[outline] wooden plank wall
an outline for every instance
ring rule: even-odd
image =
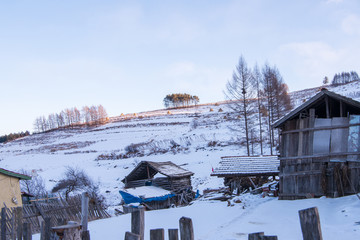
[[[313,146],[313,141],[314,131],[292,131],[292,130],[308,128],[313,128],[315,123],[314,114],[310,112],[310,117],[299,119],[294,119],[285,123],[282,132],[291,131],[293,132],[286,133],[281,136],[282,141],[280,147],[280,172],[279,199],[299,199],[304,198],[325,196],[334,197],[352,194],[360,191],[360,161],[345,161],[348,159],[359,159],[360,153],[356,156],[357,153],[347,153],[347,148],[348,128],[334,129],[326,131],[331,131],[331,137],[322,141],[329,141],[329,149],[328,156],[325,154],[321,157],[314,155]],[[349,123],[347,118],[332,118],[332,125],[343,125]],[[334,153],[338,153],[338,156],[329,156]],[[349,154],[355,155],[349,158]],[[321,138],[316,141],[321,141]]]

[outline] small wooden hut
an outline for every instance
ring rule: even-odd
[[[281,119],[274,123],[273,127],[278,128],[280,135],[280,143],[279,147],[280,155],[280,174],[279,199],[288,199],[288,200],[322,196],[335,197],[353,194],[360,191],[360,103],[354,100],[323,89],[323,90]]]
[[[169,161],[167,162],[160,162],[142,161],[121,181],[125,183],[125,189],[134,188],[138,188],[137,192],[141,194],[140,187],[149,186],[165,189],[170,192],[157,197],[153,196],[152,197],[150,202],[143,198],[142,204],[146,205],[150,209],[157,209],[169,207],[172,204],[180,205],[189,203],[193,199],[193,195],[191,183],[191,176],[195,174]],[[148,189],[143,188],[145,193]]]
[[[222,157],[218,167],[214,170],[211,176],[215,176],[219,177],[224,178],[224,185],[230,187],[230,191],[232,192],[237,189],[241,191],[244,188],[257,187],[257,185],[261,184],[266,181],[269,176],[278,176],[279,172],[278,168],[280,163],[278,157],[279,156],[232,156],[228,157]]]
[[[125,188],[131,188],[143,186],[154,186],[162,188],[173,192],[177,192],[182,190],[191,188],[191,177],[194,173],[184,169],[173,163],[169,161],[165,162],[142,161],[136,166],[134,170],[127,175],[127,176],[121,181],[125,183]],[[161,176],[154,178],[154,176],[160,172]]]

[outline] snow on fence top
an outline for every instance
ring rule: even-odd
[[[218,167],[214,170],[211,176],[225,177],[244,176],[267,175],[279,175],[279,169],[280,161],[278,156],[250,156],[252,157],[244,156],[234,156],[232,157],[222,157]]]

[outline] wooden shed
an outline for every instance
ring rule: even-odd
[[[169,161],[165,162],[142,161],[137,165],[133,171],[122,180],[125,184],[125,188],[130,188],[144,186],[154,186],[162,188],[176,193],[183,190],[192,189],[191,184],[191,177],[194,173],[182,168],[175,164]],[[160,176],[154,178],[159,172]]]
[[[4,203],[7,207],[17,207],[22,206],[22,200],[20,188],[20,180],[30,180],[31,178],[29,176],[10,171],[2,168],[0,168],[0,208],[4,207]]]
[[[274,123],[273,127],[278,128],[280,133],[280,143],[279,147],[280,155],[280,176],[279,199],[297,199],[322,196],[335,197],[353,194],[360,191],[360,103],[354,100],[329,91],[323,88],[320,92],[285,116],[281,119]]]
[[[268,176],[274,176],[274,178],[279,175],[279,167],[280,163],[278,157],[279,156],[230,156],[226,157],[222,157],[218,167],[214,170],[211,176],[215,176],[224,178],[224,182],[225,186],[229,186],[231,192],[237,189],[241,190],[244,188],[254,187],[263,182],[261,181],[267,181]]]

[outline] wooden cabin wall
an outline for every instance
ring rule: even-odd
[[[152,180],[154,186],[162,188],[168,190],[168,191],[172,191],[171,180],[169,178],[165,177],[158,177],[160,178],[156,178]]]
[[[349,118],[341,118],[317,119],[309,117],[301,119],[294,119],[285,123],[281,132],[292,131],[281,135],[280,156],[280,169],[279,199],[288,200],[322,196],[335,197],[353,194],[360,191],[360,151],[348,148],[349,141],[349,128],[342,128],[313,131],[295,131],[300,129],[327,126],[332,126],[345,125],[349,124]],[[350,127],[353,128],[360,131],[360,126]],[[325,155],[319,158],[319,154]],[[338,155],[330,155],[331,154],[340,154]],[[360,140],[359,136],[355,136]]]
[[[169,191],[175,191],[182,190],[187,188],[191,188],[191,177],[173,178],[172,179],[165,177],[160,177],[148,180],[150,179],[145,179],[130,181],[125,184],[125,188],[132,188],[144,186],[146,185],[146,182],[151,181],[153,186],[159,187]]]
[[[279,199],[286,200],[291,200],[305,198],[310,196],[313,197],[319,197],[324,195],[324,192],[321,186],[322,173],[324,168],[324,166],[321,162],[315,163],[310,159],[298,159],[294,160],[288,160],[280,162],[280,170]]]
[[[191,182],[191,178],[189,177],[185,177],[181,178],[173,178],[171,179],[172,183],[172,187],[173,191],[180,191],[186,189],[192,189]]]

